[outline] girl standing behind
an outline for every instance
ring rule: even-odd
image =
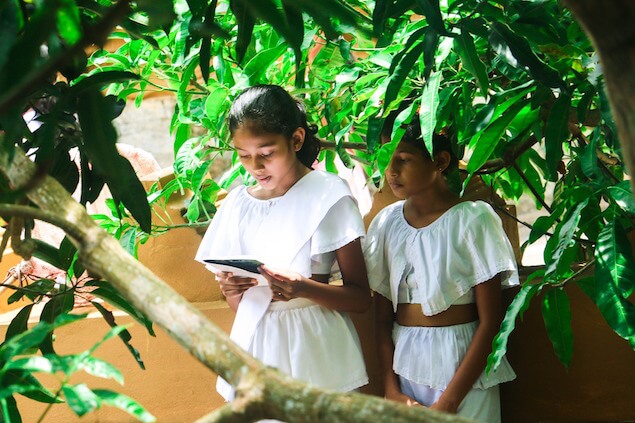
[[[415,116],[393,154],[385,175],[387,182],[397,197],[403,199],[383,209],[371,222],[366,240],[365,251],[371,289],[381,295],[375,295],[376,330],[386,398],[409,404],[418,404],[489,423],[500,421],[500,404],[498,384],[516,378],[506,358],[495,372],[485,373],[486,360],[502,319],[501,286],[518,285],[518,275],[512,248],[502,228],[501,221],[489,205],[481,201],[461,201],[450,189],[444,175],[456,169],[458,163],[447,136],[434,135],[434,160],[428,154],[421,136],[419,117]]]
[[[260,85],[246,89],[233,102],[228,118],[233,144],[243,166],[257,183],[250,187],[242,186],[230,192],[214,217],[197,253],[196,259],[254,256],[266,264],[259,269],[269,284],[259,287],[255,279],[240,278],[212,269],[230,306],[237,313],[230,336],[236,343],[266,364],[277,368],[293,377],[320,387],[343,391],[353,390],[368,383],[358,335],[345,311],[362,312],[370,306],[370,294],[360,239],[364,234],[363,222],[347,184],[336,175],[310,169],[319,152],[319,142],[307,124],[304,107],[279,86]],[[327,284],[335,261],[342,275],[343,286]],[[233,398],[233,390],[220,378],[217,389],[227,401]]]

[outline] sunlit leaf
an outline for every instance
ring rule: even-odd
[[[92,391],[100,400],[104,404],[115,407],[121,410],[125,411],[141,421],[150,423],[156,421],[156,418],[137,402],[131,398],[119,393],[108,390],[100,389],[96,389]]]
[[[80,417],[100,407],[100,398],[92,392],[85,384],[79,384],[77,385],[63,385],[62,390],[65,399],[69,407]]]

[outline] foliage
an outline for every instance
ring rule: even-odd
[[[185,214],[191,223],[209,220],[217,193],[238,178],[249,179],[233,156],[234,165],[219,182],[207,177],[211,162],[222,154],[232,154],[225,119],[232,98],[245,87],[263,82],[284,85],[305,102],[311,121],[317,123],[325,148],[319,158],[334,172],[339,160],[347,167],[359,164],[377,185],[405,124],[419,110],[424,140],[431,149],[431,134],[442,129],[453,135],[457,152],[466,163],[464,186],[476,174],[509,202],[528,194],[549,214],[532,223],[528,244],[548,235],[544,268],[530,276],[509,309],[488,365],[496,366],[516,321],[534,298],[542,298],[542,316],[558,357],[567,366],[572,356],[571,319],[565,287],[578,284],[597,305],[610,326],[635,348],[635,312],[629,298],[635,286],[633,254],[624,234],[632,228],[635,202],[624,174],[619,143],[603,85],[602,73],[591,45],[569,12],[552,0],[468,1],[456,0],[293,0],[213,0],[114,2],[109,0],[47,1],[3,0],[0,10],[0,125],[4,152],[18,145],[38,164],[42,174],[54,175],[71,193],[78,189],[81,204],[94,201],[105,185],[111,190],[111,215],[95,217],[134,254],[137,244],[158,228],[151,226],[150,204],[160,204],[176,191],[191,190],[193,197]],[[112,123],[130,97],[138,107],[148,91],[174,92],[177,103],[170,130],[174,137],[175,179],[164,187],[152,187],[148,198],[128,162],[117,154]],[[81,280],[84,267],[67,239],[59,248],[28,239],[32,221],[7,217],[7,236],[23,233],[33,254],[67,272],[69,284],[61,287],[48,280],[35,281],[17,294],[36,302],[48,298],[41,321],[51,323],[72,309],[74,297],[87,291],[124,310],[151,329],[149,322],[103,280]],[[378,141],[384,118],[407,101],[411,103],[395,120],[393,142],[382,146]],[[0,192],[3,204],[22,204],[27,187],[10,187],[3,181]],[[42,355],[54,356],[50,333],[39,346]],[[90,44],[101,45],[108,34],[116,49],[85,49]],[[98,302],[93,302],[109,324],[115,326],[114,316]],[[118,334],[142,366],[141,360],[124,330]],[[29,130],[22,117],[32,112],[37,128]],[[17,333],[26,333],[26,319],[12,324]],[[595,277],[580,279],[594,266]]]

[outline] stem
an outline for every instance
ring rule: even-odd
[[[552,208],[548,206],[544,200],[533,186],[527,177],[524,173],[520,168],[516,161],[513,161],[512,164],[513,167],[521,177],[534,196],[551,215],[553,212]]]
[[[552,286],[557,287],[561,287],[570,282],[574,279],[581,275],[583,273],[590,267],[595,264],[595,258],[592,259],[592,260],[587,263],[572,275],[561,282],[551,285]]]
[[[27,217],[47,222],[56,226],[64,230],[67,234],[76,239],[80,239],[85,234],[76,225],[65,219],[61,218],[54,214],[42,210],[27,206],[14,205],[0,204],[0,214],[23,217]]]

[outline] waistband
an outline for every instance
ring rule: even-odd
[[[297,298],[287,301],[272,301],[269,305],[268,311],[276,311],[296,309],[304,308],[312,306],[317,306],[319,305],[309,299],[301,298]]]

